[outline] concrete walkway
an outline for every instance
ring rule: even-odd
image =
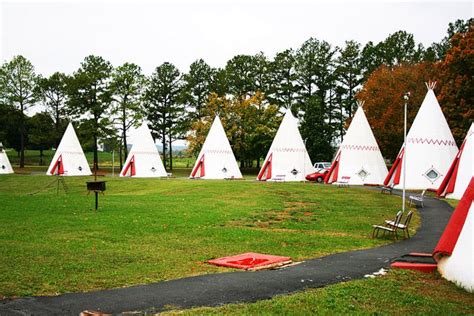
[[[431,198],[426,198],[425,208],[420,209],[422,224],[416,235],[412,238],[377,248],[341,253],[315,259],[308,260],[301,264],[278,270],[270,270],[255,272],[230,272],[192,277],[132,287],[84,293],[74,293],[51,297],[32,297],[0,301],[0,315],[76,315],[85,310],[93,310],[116,314],[126,314],[133,311],[150,312],[160,312],[168,305],[184,308],[203,306],[213,306],[238,302],[251,302],[272,297],[281,294],[286,294],[310,288],[316,288],[344,281],[361,278],[366,274],[372,273],[384,267],[388,267],[391,259],[413,251],[422,252],[432,252],[453,210],[446,202]],[[368,222],[368,235],[371,230]]]

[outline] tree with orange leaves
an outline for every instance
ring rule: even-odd
[[[391,68],[383,65],[373,72],[369,77],[363,88],[357,95],[357,99],[365,101],[364,109],[368,120],[372,128],[384,158],[392,160],[395,158],[403,142],[403,129],[404,101],[403,97],[406,92],[411,92],[411,97],[408,104],[408,128],[410,127],[422,102],[427,90],[425,83],[435,78],[432,63],[423,63],[419,64],[404,64],[395,66]]]
[[[471,124],[474,120],[474,22],[472,22],[470,28],[465,32],[460,32],[454,35],[451,39],[451,47],[448,51],[444,60],[437,65],[437,71],[439,74],[439,91],[438,99],[442,105],[443,110],[454,137],[458,145],[462,142]]]

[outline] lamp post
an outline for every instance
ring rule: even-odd
[[[402,207],[402,212],[405,212],[405,205],[406,191],[405,187],[406,183],[406,174],[407,154],[407,138],[406,140],[407,132],[407,106],[410,95],[410,92],[404,93],[404,146],[403,167],[403,189],[402,198],[403,202]]]

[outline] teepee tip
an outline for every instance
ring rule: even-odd
[[[438,82],[434,81],[427,81],[429,82],[425,82],[425,84],[428,90],[434,90],[436,86],[436,83]]]

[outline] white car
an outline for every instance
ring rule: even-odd
[[[331,163],[329,162],[318,162],[314,164],[314,168],[316,169],[316,173],[317,172],[324,169],[329,169],[331,167]]]

